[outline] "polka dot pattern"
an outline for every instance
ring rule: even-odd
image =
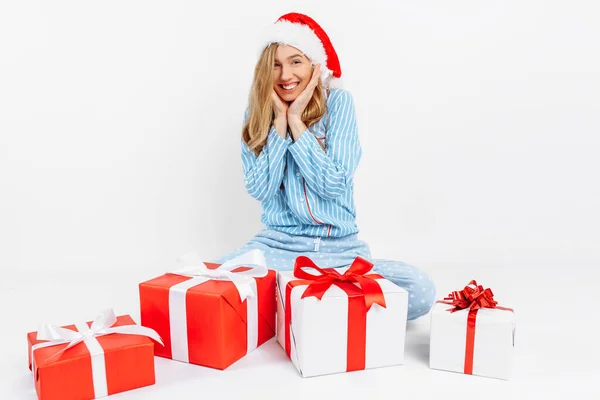
[[[423,271],[403,262],[380,259],[371,259],[370,249],[364,241],[358,240],[357,235],[351,235],[340,238],[320,238],[319,251],[315,251],[314,237],[288,235],[272,230],[266,229],[258,234],[241,248],[213,261],[218,264],[234,258],[251,249],[258,249],[264,252],[269,268],[282,271],[292,270],[297,256],[304,255],[310,257],[321,266],[330,268],[347,267],[359,256],[367,259],[374,264],[373,272],[381,275],[395,284],[405,289],[409,294],[408,320],[412,320],[427,314],[435,302],[436,294],[435,286],[430,277]]]

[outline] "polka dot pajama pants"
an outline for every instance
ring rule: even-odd
[[[381,275],[408,291],[409,295],[408,314],[408,319],[412,320],[427,314],[431,308],[436,298],[436,292],[434,284],[427,274],[416,268],[402,262],[378,259],[371,259],[370,249],[366,243],[358,239],[356,234],[340,238],[331,238],[323,237],[318,239],[313,237],[291,235],[270,229],[266,229],[258,234],[242,247],[222,257],[212,261],[216,263],[222,263],[234,258],[251,249],[258,249],[263,251],[267,260],[267,264],[270,269],[284,271],[293,269],[295,259],[301,255],[309,256],[319,266],[325,268],[348,267],[357,256],[367,259],[374,264],[373,272]]]

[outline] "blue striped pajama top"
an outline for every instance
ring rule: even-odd
[[[281,138],[272,125],[269,132],[266,145],[257,158],[242,139],[242,159],[245,187],[250,195],[261,202],[263,210],[261,220],[268,228],[294,235],[301,235],[317,237],[341,237],[358,232],[353,194],[354,190],[353,177],[360,160],[362,152],[358,136],[354,104],[351,94],[346,90],[335,89],[330,91],[327,97],[327,110],[321,119],[306,130],[295,143],[289,133],[286,139]],[[325,146],[325,152],[320,144]]]

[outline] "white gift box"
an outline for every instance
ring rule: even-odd
[[[291,302],[291,325],[287,332],[290,336],[290,358],[302,376],[307,377],[344,372],[349,368],[348,353],[348,339],[349,329],[360,330],[360,326],[349,326],[349,298],[346,292],[334,284],[326,291],[321,300],[314,297],[301,298],[308,284],[292,287],[290,298]],[[373,368],[403,364],[407,315],[408,292],[386,279],[375,279],[379,284],[385,297],[386,309],[375,303],[366,314],[366,328],[361,326],[365,336],[364,347],[351,345],[351,351],[355,352],[363,349],[364,359],[364,368]],[[277,273],[277,340],[285,350],[285,338],[286,332],[285,315],[286,287],[290,281],[299,280],[293,275],[293,271]],[[342,275],[348,268],[336,268]]]
[[[512,372],[515,325],[514,312],[497,308],[480,308],[476,314],[472,341],[472,346],[468,346],[468,322],[469,308],[453,312],[447,311],[455,307],[442,303],[436,303],[431,311],[430,352],[430,368],[435,369],[457,372],[508,380]],[[472,358],[472,363],[468,362]]]

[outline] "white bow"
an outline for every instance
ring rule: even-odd
[[[117,317],[112,309],[107,309],[98,316],[86,332],[79,332],[49,324],[45,324],[41,326],[37,334],[37,340],[41,340],[52,341],[56,345],[70,342],[66,349],[72,347],[81,342],[87,337],[96,337],[115,333],[140,335],[149,337],[162,344],[162,340],[156,331],[146,327],[137,325],[126,325],[111,327],[117,322]]]
[[[112,327],[117,320],[115,313],[112,309],[107,309],[98,316],[93,322],[90,328],[83,332],[73,330],[50,324],[43,324],[38,331],[36,339],[47,341],[43,343],[38,344],[36,348],[54,346],[66,343],[69,343],[67,347],[58,352],[51,357],[52,358],[82,342],[87,338],[119,333],[122,334],[129,334],[146,336],[151,338],[163,345],[161,338],[156,331],[147,327],[136,325],[125,325]]]
[[[204,278],[208,280],[224,280],[233,282],[239,292],[242,302],[248,297],[257,295],[248,283],[251,279],[265,277],[268,273],[267,263],[263,252],[257,249],[253,249],[237,257],[222,264],[216,269],[209,269],[196,253],[188,253],[182,256],[178,260],[184,267],[170,273],[179,275]],[[249,270],[238,272],[231,272],[235,269],[242,266],[250,268]]]

